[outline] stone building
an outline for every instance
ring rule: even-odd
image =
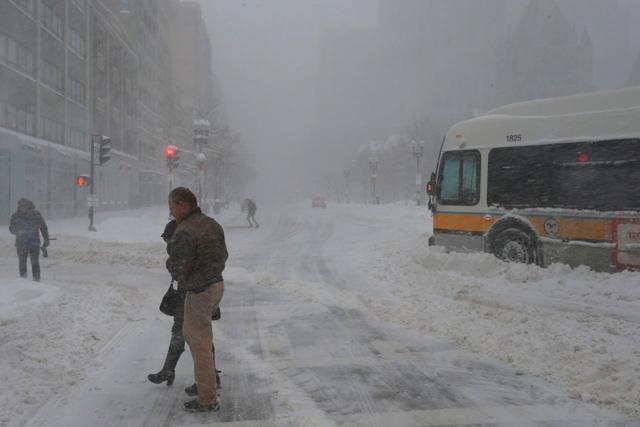
[[[175,64],[171,59],[175,52],[172,36],[182,24],[177,13],[181,6],[179,0],[0,0],[0,223],[5,223],[20,197],[30,197],[49,219],[84,214],[88,189],[74,186],[75,175],[88,173],[92,135],[106,135],[112,138],[111,161],[96,169],[95,182],[102,209],[130,208],[142,204],[165,203],[168,177],[162,148],[171,143],[185,146],[190,143],[190,106],[181,102],[180,87],[172,69]],[[211,74],[210,56],[193,66],[202,72],[202,82]],[[201,54],[184,49],[186,56]],[[205,86],[201,91],[211,93],[211,88]]]
[[[503,104],[534,99],[553,97],[593,91],[593,44],[586,30],[579,34],[558,5],[555,0],[531,0],[518,24],[505,38],[498,51],[498,68],[496,82],[498,103]]]
[[[506,0],[402,0],[378,0],[379,23],[375,27],[326,31],[320,42],[316,96],[316,124],[313,134],[317,142],[314,146],[320,165],[333,164],[331,157],[337,152],[343,152],[348,159],[361,144],[386,139],[388,135],[403,134],[410,122],[427,118],[439,129],[445,129],[456,121],[495,106],[496,53],[499,42],[505,35],[504,26],[486,24],[506,20]],[[441,136],[427,142],[434,147],[440,144]]]

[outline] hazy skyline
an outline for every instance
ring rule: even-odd
[[[273,186],[293,181],[298,185],[313,166],[308,143],[313,140],[311,133],[317,125],[317,96],[319,45],[326,31],[342,31],[357,28],[377,29],[378,23],[378,0],[217,0],[212,1],[200,1],[212,41],[214,68],[222,93],[223,108],[230,125],[240,133],[253,155],[259,184],[254,190],[260,192],[273,190]],[[614,0],[607,2],[607,6],[618,5],[620,9],[605,7],[597,0],[559,0],[559,4],[579,35],[587,27],[594,44],[594,83],[597,90],[621,86],[631,71],[638,49],[633,42],[638,31],[632,24],[640,6],[629,0]],[[508,22],[500,24],[514,29],[529,0],[506,0]],[[336,153],[336,163],[345,161],[343,153]],[[326,177],[318,176],[311,179],[317,181]]]
[[[255,159],[260,182],[271,186],[275,182],[292,179],[290,166],[308,139],[309,130],[313,123],[317,53],[317,46],[321,33],[330,28],[345,27],[376,26],[376,3],[369,0],[354,0],[347,2],[340,0],[269,0],[217,0],[201,1],[203,12],[212,39],[214,66],[223,96],[224,110],[231,126],[238,130],[250,146]],[[285,173],[281,172],[286,164]],[[274,167],[277,163],[283,167]]]

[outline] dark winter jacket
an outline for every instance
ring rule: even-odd
[[[11,216],[9,229],[12,234],[16,235],[15,244],[16,247],[23,247],[31,248],[40,246],[40,231],[45,241],[48,245],[49,236],[47,226],[41,214],[33,207],[25,212],[19,210]]]
[[[247,199],[247,207],[249,215],[251,216],[255,215],[257,208],[257,207],[254,201],[250,199]]]
[[[167,251],[169,255],[166,266],[171,275],[178,283],[178,288],[185,291],[200,292],[206,289],[211,285],[223,280],[222,275],[228,255],[223,228],[215,220],[202,213],[200,209],[196,207],[180,222],[167,244]]]

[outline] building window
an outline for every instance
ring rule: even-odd
[[[11,105],[0,103],[0,126],[16,130],[19,132],[31,135],[34,135],[34,117],[33,113]]]
[[[64,33],[64,24],[62,18],[58,16],[52,7],[42,1],[41,4],[41,16],[43,25],[52,32],[59,37],[63,39]]]
[[[86,10],[86,0],[72,0],[72,1],[81,11],[85,12]]]
[[[42,78],[43,82],[53,88],[63,92],[64,88],[63,73],[55,66],[43,60],[42,63]]]
[[[22,10],[28,14],[28,15],[33,17],[35,14],[36,3],[35,5],[36,0],[14,0],[14,1]]]
[[[11,105],[7,105],[6,108],[6,126],[13,129],[17,128],[17,111],[16,107]]]
[[[59,123],[44,116],[41,116],[40,125],[40,136],[45,139],[56,142],[62,143],[64,138],[64,130],[63,126]]]
[[[28,50],[18,45],[17,60],[17,65],[19,69],[29,75],[33,76],[34,72],[34,62],[32,53]]]
[[[72,128],[68,128],[67,145],[82,150],[86,150],[85,143],[86,136],[84,131]]]
[[[7,62],[8,49],[7,46],[8,39],[4,34],[0,33],[0,62]]]
[[[33,77],[34,75],[34,58],[32,52],[23,46],[17,43],[12,39],[6,35],[0,33],[0,63],[4,63],[12,67]]]
[[[77,52],[80,56],[85,57],[85,41],[83,37],[77,32],[71,28],[70,35],[70,45],[73,50]]]
[[[85,105],[85,96],[86,88],[84,84],[78,81],[73,78],[69,78],[69,87],[68,94],[71,99],[80,104]]]
[[[10,65],[17,66],[17,43],[13,40],[9,38],[7,38],[7,61]]]

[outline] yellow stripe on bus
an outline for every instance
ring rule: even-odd
[[[613,230],[611,218],[595,219],[591,218],[585,219],[570,217],[536,216],[519,215],[528,220],[534,227],[539,236],[567,239],[575,239],[591,241],[613,241]],[[486,233],[496,221],[504,215],[492,215],[484,213],[473,214],[469,213],[436,213],[433,217],[433,230],[461,232]],[[547,235],[545,231],[545,222],[550,218],[555,218],[559,226],[557,234]]]
[[[465,232],[483,233],[486,232],[495,221],[494,217],[489,215],[481,214],[455,213],[435,213],[433,216],[433,226],[434,230],[441,230]]]

